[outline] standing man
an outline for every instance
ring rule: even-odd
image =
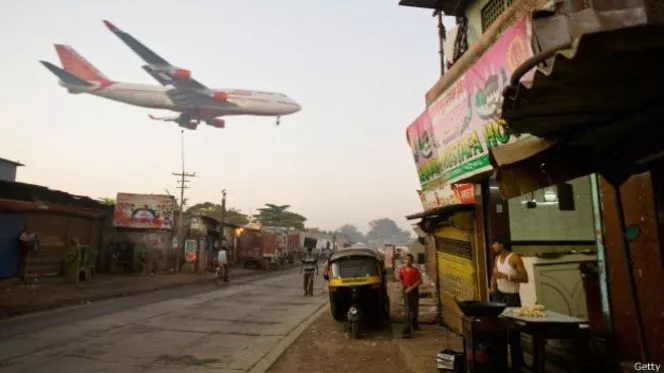
[[[303,279],[304,291],[304,296],[313,296],[313,290],[314,276],[318,276],[318,262],[312,254],[312,249],[307,247],[307,253],[306,257],[302,260],[300,270],[300,274],[304,273]]]
[[[220,271],[223,271],[223,277],[224,281],[228,281],[228,258],[227,254],[226,245],[227,244],[223,243],[218,253],[217,258],[217,264]]]
[[[507,248],[504,240],[497,238],[492,242],[492,250],[496,258],[493,271],[491,285],[490,293],[492,301],[501,303],[505,303],[509,307],[521,307],[520,292],[520,283],[528,283],[528,275],[526,271],[521,257],[517,254],[513,253]],[[524,366],[520,335],[521,334],[510,332],[510,348],[512,363],[513,366]]]
[[[413,266],[413,257],[411,254],[407,254],[405,258],[405,265],[399,270],[399,278],[402,285],[404,297],[404,314],[406,318],[403,334],[403,338],[411,338],[413,330],[419,330],[418,318],[419,308],[419,286],[422,282],[422,278],[421,274],[417,268]]]

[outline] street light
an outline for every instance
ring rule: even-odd
[[[244,228],[242,227],[238,228],[236,228],[235,231],[235,235],[236,237],[240,237],[242,234],[244,230]]]

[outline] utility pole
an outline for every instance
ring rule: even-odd
[[[180,189],[179,217],[178,222],[178,233],[179,249],[176,258],[176,272],[180,271],[181,256],[184,251],[184,190],[189,188],[186,184],[190,181],[186,178],[192,177],[196,177],[196,173],[188,173],[185,171],[184,154],[184,130],[181,130],[181,147],[182,151],[181,155],[182,161],[182,169],[180,173],[173,172],[172,175],[180,177],[177,181],[178,185],[177,188]]]
[[[222,191],[221,212],[220,233],[220,247],[223,247],[225,238],[224,233],[225,218],[226,206],[226,191],[224,188]],[[227,244],[226,248],[228,253],[229,248]],[[234,261],[234,257],[233,255],[233,259]]]
[[[441,69],[440,73],[442,77],[445,73],[446,69],[446,63],[445,59],[444,46],[446,38],[446,31],[445,27],[443,23],[443,19],[442,10],[436,10],[433,15],[437,16],[439,36],[439,46],[440,50],[439,51],[441,62]]]

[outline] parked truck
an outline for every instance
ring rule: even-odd
[[[277,267],[279,264],[280,251],[277,242],[277,238],[275,234],[251,229],[245,229],[238,240],[238,259],[242,264],[246,268],[252,267],[256,268],[269,269]]]
[[[289,251],[291,250],[296,251],[303,247],[304,245],[304,235],[302,232],[298,231],[293,231],[295,232],[290,232],[288,235],[288,247]]]

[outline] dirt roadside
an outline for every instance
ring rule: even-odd
[[[320,373],[347,373],[351,372],[374,373],[384,373],[388,372],[411,373],[401,358],[401,354],[393,340],[391,327],[368,332],[365,338],[358,340],[348,338],[343,324],[334,321],[327,311],[307,329],[284,353],[266,373],[290,373],[297,372]]]
[[[76,284],[69,284],[64,282],[64,278],[43,279],[38,281],[30,281],[27,285],[16,279],[0,281],[0,320],[11,318],[16,316],[49,310],[68,306],[79,305],[108,299],[169,289],[212,281],[212,274],[178,273],[176,274],[158,274],[145,276],[137,275],[98,275],[93,281]],[[265,273],[265,271],[237,268],[231,270],[231,277],[238,278]],[[294,267],[287,266],[281,270],[286,270]]]

